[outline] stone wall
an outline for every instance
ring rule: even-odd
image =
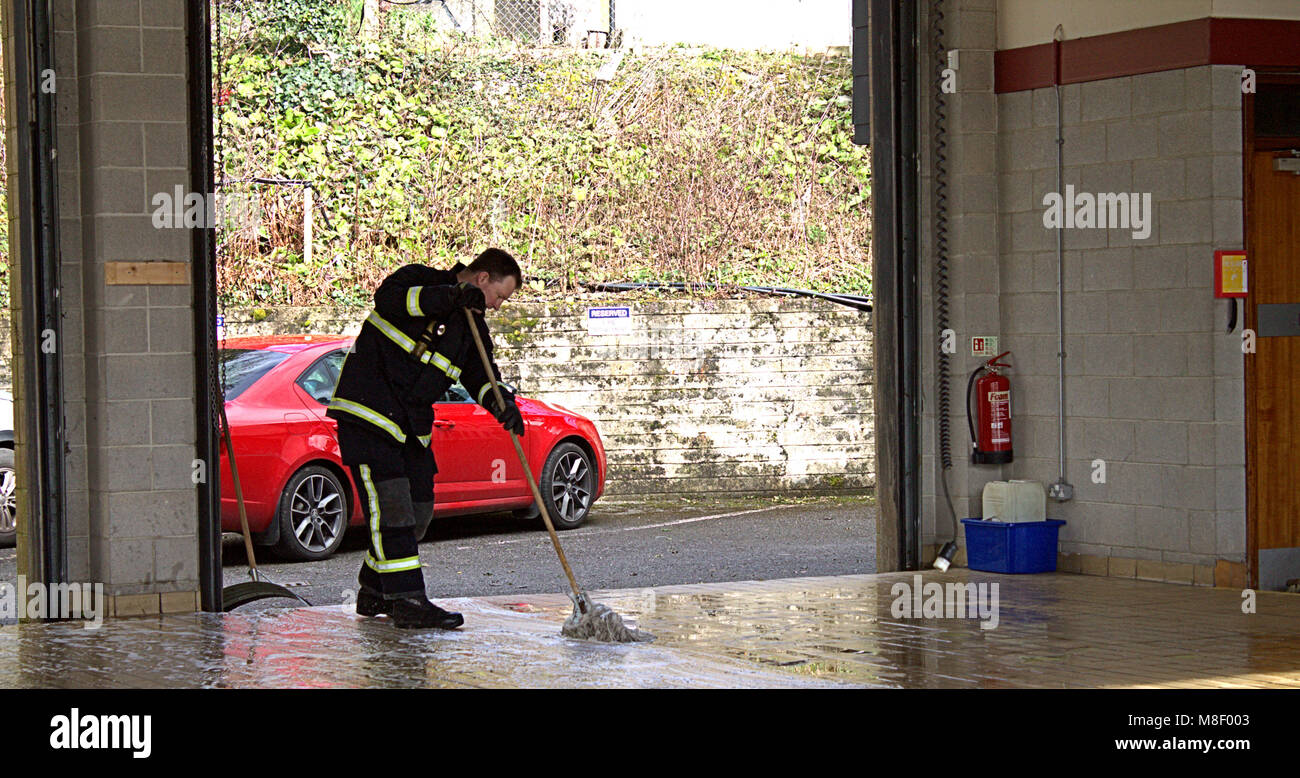
[[[525,394],[564,406],[595,420],[606,446],[610,469],[608,495],[755,493],[849,493],[866,491],[875,485],[870,314],[814,299],[761,298],[744,300],[611,300],[564,303],[513,303],[489,317],[503,374]],[[226,336],[295,333],[356,333],[365,311],[282,308],[226,311]],[[631,334],[597,335],[586,332],[585,310],[594,305],[629,305],[633,317]]]
[[[9,315],[0,316],[0,388],[12,391],[12,346],[11,321]]]

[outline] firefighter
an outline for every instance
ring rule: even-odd
[[[458,262],[448,271],[417,264],[405,265],[386,278],[375,292],[375,303],[345,359],[327,414],[338,421],[338,437],[342,461],[352,474],[366,522],[369,546],[358,577],[357,613],[367,616],[389,615],[397,627],[453,629],[463,624],[463,616],[439,608],[426,596],[417,545],[431,523],[434,502],[433,482],[437,467],[431,447],[433,405],[457,379],[507,430],[524,435],[523,421],[512,394],[501,386],[505,406],[498,408],[463,309],[471,309],[498,383],[501,375],[491,357],[492,346],[483,311],[498,308],[523,282],[518,264],[508,252],[493,247],[480,254],[468,267]]]

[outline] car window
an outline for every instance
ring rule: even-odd
[[[439,402],[450,403],[465,403],[474,402],[467,390],[458,382],[448,388]],[[504,388],[508,389],[512,394],[518,394],[518,390],[513,385],[503,381],[500,385]]]
[[[296,382],[307,394],[321,404],[327,404],[332,396],[340,374],[343,361],[346,355],[346,351],[338,350],[329,353],[319,359],[310,367],[300,375]]]
[[[226,402],[235,399],[264,375],[289,357],[288,353],[259,349],[222,349],[221,354],[221,366],[220,371]]]
[[[473,401],[466,389],[458,382],[448,388],[439,402],[450,403],[466,403]]]

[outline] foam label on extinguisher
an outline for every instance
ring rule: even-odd
[[[1010,389],[1000,391],[992,391],[987,393],[991,414],[990,422],[991,442],[995,444],[1010,443],[1010,427],[1009,423],[1010,409]]]

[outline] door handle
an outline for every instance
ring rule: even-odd
[[[433,426],[436,427],[450,429],[455,427],[454,422],[447,420],[433,420]]]

